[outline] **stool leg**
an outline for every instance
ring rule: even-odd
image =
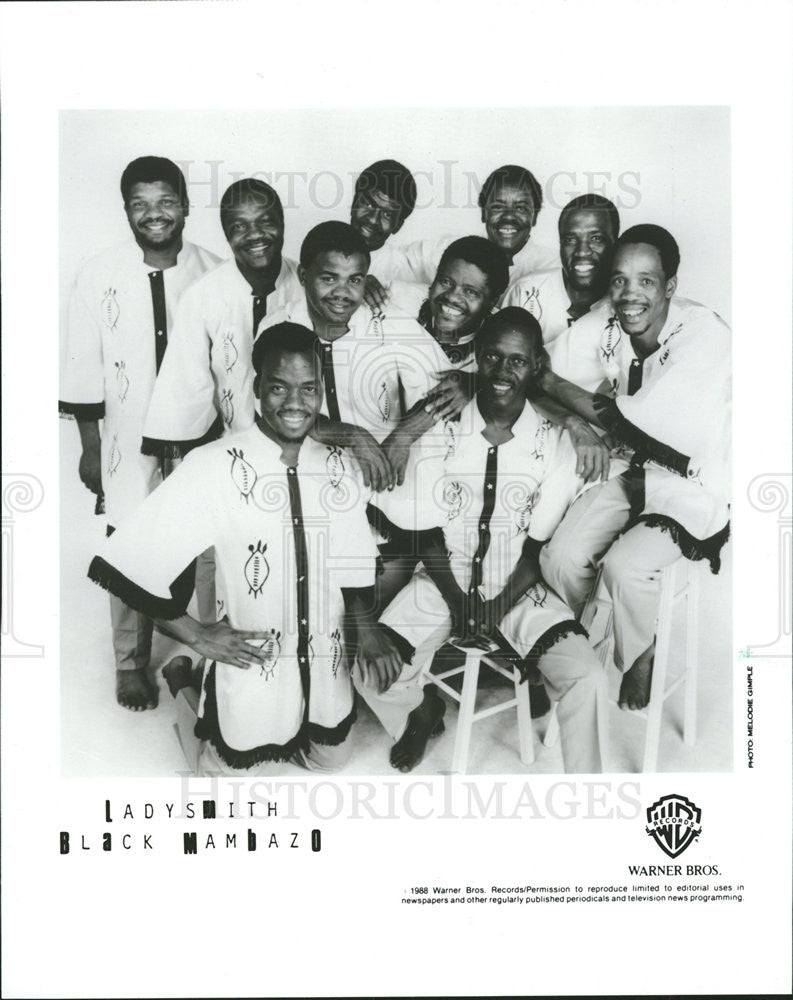
[[[453,754],[452,773],[466,773],[470,739],[473,722],[480,664],[482,650],[473,650],[467,651],[465,664],[455,740]]]
[[[655,772],[657,768],[661,723],[666,685],[672,622],[672,611],[674,592],[675,564],[662,572],[661,594],[656,631],[656,645],[650,696],[643,768],[643,772]]]
[[[684,716],[684,743],[689,746],[696,744],[697,694],[698,672],[698,638],[699,584],[698,565],[690,562],[687,568],[688,580],[686,599],[687,622],[686,627],[686,666]]]
[[[513,677],[517,708],[520,756],[521,762],[528,765],[533,763],[535,759],[532,722],[531,718],[528,682],[521,684],[519,671],[513,667]]]

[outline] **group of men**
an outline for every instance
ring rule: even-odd
[[[391,739],[391,765],[408,772],[422,759],[429,737],[442,731],[445,704],[425,675],[445,642],[494,648],[557,702],[564,769],[581,774],[603,770],[599,713],[605,676],[579,619],[600,567],[614,607],[615,663],[623,671],[620,705],[643,708],[649,698],[660,573],[679,557],[708,561],[715,573],[728,531],[730,334],[713,311],[676,295],[679,252],[673,236],[657,225],[638,225],[621,234],[617,207],[599,194],[575,197],[559,215],[559,250],[537,247],[530,237],[543,201],[541,184],[523,166],[500,166],[483,183],[478,202],[486,234],[399,245],[394,238],[416,206],[416,184],[409,170],[392,159],[371,164],[356,181],[349,221],[321,222],[304,237],[298,263],[283,257],[285,216],[276,190],[258,179],[239,179],[222,196],[219,219],[233,256],[223,262],[182,237],[190,203],[179,167],[162,157],[142,157],[125,168],[120,189],[133,238],[84,265],[71,296],[60,410],[76,419],[82,443],[80,478],[106,505],[109,538],[88,571],[110,594],[118,702],[137,711],[158,704],[149,664],[153,623],[195,651],[198,662],[179,657],[169,666],[172,689],[191,683],[200,691],[195,732],[203,741],[203,769],[246,769],[286,758],[318,771],[342,768],[354,743],[355,691],[368,703]],[[198,619],[187,613],[194,592]]]

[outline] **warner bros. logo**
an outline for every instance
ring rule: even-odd
[[[672,794],[662,797],[647,809],[648,825],[645,832],[654,838],[656,842],[665,853],[673,859],[686,850],[701,832],[701,809],[684,796]]]

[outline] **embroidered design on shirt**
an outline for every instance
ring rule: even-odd
[[[367,329],[367,336],[371,330],[374,336],[377,337],[381,346],[384,342],[384,331],[381,314],[375,313],[370,320]]]
[[[262,641],[260,648],[267,659],[260,664],[260,676],[264,675],[265,680],[269,680],[273,675],[280,654],[281,648],[280,639],[281,633],[271,629],[269,635]]]
[[[526,592],[526,596],[532,601],[535,607],[543,608],[548,597],[547,587],[540,581],[531,586]]]
[[[681,331],[683,325],[681,322],[670,334],[667,340],[665,349],[660,357],[659,362],[660,365],[664,365],[668,358],[670,353],[669,341]]]
[[[698,485],[702,485],[700,476],[701,472],[701,468],[694,469],[690,467],[687,470],[687,478],[689,481],[697,483]]]
[[[331,665],[332,675],[335,680],[338,670],[343,658],[343,648],[341,640],[340,630],[337,628],[331,634]]]
[[[337,490],[345,474],[345,468],[341,451],[339,447],[335,446],[327,446],[328,450],[328,455],[326,459],[326,468],[331,485]]]
[[[529,491],[522,503],[520,503],[516,510],[515,522],[518,534],[523,533],[527,533],[530,526],[532,513],[535,508],[540,497],[540,491],[539,488],[533,491]]]
[[[241,497],[248,503],[251,494],[258,478],[255,468],[244,458],[243,450],[234,448],[227,451],[232,458],[230,472],[233,483],[240,492]]]
[[[601,359],[604,365],[607,366],[616,359],[616,351],[621,341],[621,332],[616,320],[616,316],[612,316],[608,321],[601,337],[600,351]]]
[[[307,641],[308,645],[309,659],[309,667],[312,667],[315,657],[315,651],[313,647],[313,635],[309,635]]]
[[[522,307],[529,312],[538,320],[542,318],[542,308],[539,299],[539,290],[535,285],[530,290],[525,291],[525,300]]]
[[[120,308],[116,298],[117,290],[113,288],[108,288],[105,292],[100,305],[100,314],[103,322],[109,330],[115,330],[120,314]]]
[[[455,426],[455,422],[451,420],[446,420],[444,424],[444,429],[443,431],[446,450],[444,457],[444,461],[450,458],[456,451],[457,442]]]
[[[256,598],[262,591],[264,585],[269,576],[269,565],[264,554],[267,549],[267,545],[258,540],[255,546],[249,544],[248,548],[251,553],[244,566],[244,574],[249,587],[248,593]]]
[[[234,412],[232,400],[233,398],[233,392],[228,389],[223,391],[220,405],[224,422],[230,428],[234,418]]]
[[[391,410],[391,402],[389,397],[387,384],[384,380],[378,389],[377,404],[378,408],[384,423],[388,422]]]
[[[129,380],[125,373],[125,361],[115,362],[116,371],[116,383],[119,400],[124,403],[130,384]]]
[[[534,449],[532,453],[532,458],[539,460],[543,460],[544,458],[547,439],[551,426],[551,422],[545,418],[535,432]]]
[[[222,618],[224,607],[224,601],[221,599],[216,599],[216,603],[217,609],[216,614],[217,616],[217,620],[221,620]]]
[[[238,359],[238,352],[234,343],[234,333],[231,330],[224,335],[222,351],[223,350],[224,365],[226,373],[230,373]]]
[[[462,487],[460,483],[456,481],[451,481],[445,487],[443,493],[443,500],[447,505],[449,509],[447,513],[447,521],[450,522],[456,518],[460,513],[462,506]]]
[[[112,476],[118,468],[122,457],[120,449],[118,445],[118,435],[114,434],[108,457],[108,465],[107,470],[108,474]]]

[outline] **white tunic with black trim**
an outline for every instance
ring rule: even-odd
[[[322,412],[332,419],[363,427],[381,443],[397,426],[404,415],[439,383],[436,374],[453,368],[438,342],[416,321],[396,308],[389,308],[383,317],[375,315],[363,304],[351,317],[348,332],[331,343],[320,340],[323,365],[324,396]],[[407,477],[402,487],[395,487],[392,491],[373,495],[371,501],[398,527],[412,530],[415,526],[416,488]],[[305,297],[264,320],[260,335],[265,336],[268,326],[287,320],[312,327]]]
[[[503,306],[517,306],[526,310],[537,319],[542,331],[544,345],[550,345],[575,322],[571,312],[571,302],[565,283],[562,269],[558,267],[553,269],[529,274],[510,285],[503,301]],[[607,299],[602,299],[591,306],[590,312],[608,311],[610,307]]]
[[[281,447],[255,427],[195,450],[107,543],[88,574],[135,608],[154,617],[173,618],[183,613],[188,599],[175,582],[192,560],[211,545],[215,550],[219,612],[234,628],[266,631],[268,638],[257,643],[268,650],[268,662],[245,669],[217,662],[205,675],[196,733],[212,741],[222,759],[233,767],[247,767],[262,760],[285,759],[308,739],[327,744],[342,743],[353,721],[353,694],[344,649],[342,589],[373,586],[376,551],[365,515],[366,495],[358,470],[347,453],[306,439],[301,446],[297,467],[289,468],[281,462]]]
[[[185,241],[174,266],[164,270],[154,269],[144,263],[142,250],[132,238],[89,261],[78,274],[70,298],[67,337],[61,381],[59,410],[64,414],[87,420],[102,419],[102,482],[109,525],[118,527],[162,479],[157,460],[140,454],[144,421],[166,345],[172,343],[175,308],[186,289],[219,261],[216,255]]]
[[[540,416],[527,400],[524,410],[512,428],[513,439],[495,446],[482,435],[486,425],[475,398],[461,413],[459,436],[447,452],[443,476],[438,479],[432,494],[437,526],[442,527],[452,572],[460,588],[489,600],[500,594],[521,557],[527,538],[542,544],[551,537],[579,489],[580,481],[575,473],[576,458],[567,433]],[[539,580],[510,614],[509,643],[525,657],[546,634],[566,623],[572,624],[573,615],[557,595]],[[412,629],[411,595],[403,591],[384,614],[381,620],[415,645],[420,636],[420,628]]]
[[[295,263],[284,257],[272,292],[264,299],[257,297],[232,258],[221,263],[193,287],[180,304],[176,317],[168,354],[158,377],[144,429],[146,451],[155,454],[179,455],[210,438],[250,428],[255,418],[255,402],[251,356],[256,320],[278,309],[302,292]]]
[[[633,450],[645,471],[645,496],[641,519],[652,524],[680,525],[693,539],[706,540],[727,529],[730,480],[731,405],[731,336],[729,327],[715,313],[696,302],[673,296],[656,351],[643,361],[636,356],[629,337],[622,331],[613,313],[588,315],[580,319],[551,346],[552,369],[559,375],[588,391],[610,397],[602,416],[618,440]],[[627,468],[625,460],[612,461],[611,476],[619,474]]]

